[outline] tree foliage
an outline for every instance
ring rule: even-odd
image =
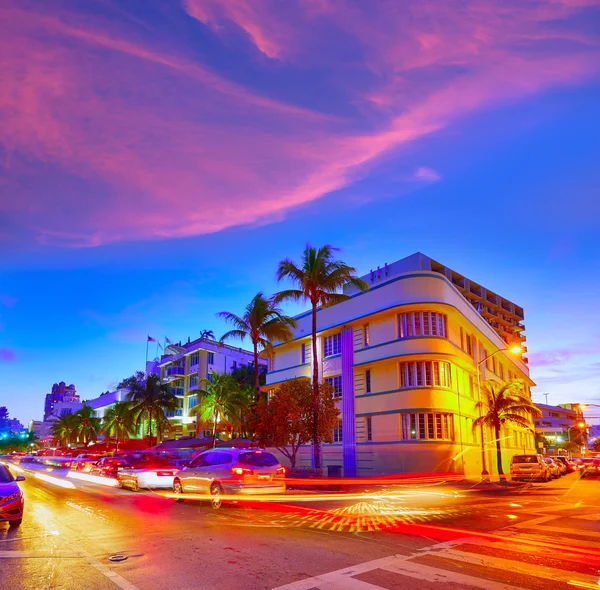
[[[109,437],[114,437],[116,441],[116,450],[118,451],[120,441],[124,441],[128,439],[134,431],[134,414],[131,407],[131,402],[124,401],[116,403],[107,410],[103,418],[102,425],[102,432]]]
[[[540,411],[529,398],[525,397],[523,393],[523,380],[517,379],[502,384],[492,380],[485,380],[481,385],[481,392],[482,398],[475,407],[482,413],[473,423],[474,430],[483,426],[488,426],[493,428],[495,435],[497,458],[498,473],[503,476],[501,441],[501,431],[503,426],[516,425],[533,432],[531,416],[538,417],[542,415]]]
[[[309,443],[312,439],[314,434],[313,389],[311,382],[307,379],[299,379],[295,378],[284,382],[270,396],[268,401],[262,400],[256,408],[256,417],[253,427],[262,445],[275,447],[290,460],[291,468],[295,467],[297,454],[301,445]],[[319,386],[318,432],[319,440],[332,443],[333,429],[337,426],[339,411],[335,404],[332,387],[322,382]]]
[[[316,468],[321,468],[321,459],[319,435],[320,429],[318,424],[319,404],[318,361],[316,353],[317,325],[317,310],[319,306],[323,308],[348,300],[349,296],[342,292],[345,287],[353,286],[364,292],[369,288],[367,283],[355,275],[356,269],[335,258],[334,253],[339,250],[329,245],[325,245],[318,249],[307,243],[301,256],[300,265],[289,259],[285,259],[279,263],[277,274],[278,280],[289,279],[296,288],[281,291],[273,297],[276,302],[287,300],[311,304],[312,318],[313,408],[313,439],[315,463]]]

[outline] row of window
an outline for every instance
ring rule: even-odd
[[[447,315],[436,312],[425,312],[417,311],[415,312],[403,313],[398,315],[398,335],[399,339],[423,336],[434,336],[447,337]]]
[[[453,415],[448,413],[411,413],[402,415],[402,440],[454,440],[454,428]]]
[[[443,361],[412,361],[410,362],[402,362],[399,364],[400,378],[400,388],[421,387],[428,386],[451,387],[451,376],[450,363]]]

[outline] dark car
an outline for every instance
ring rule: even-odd
[[[132,464],[128,460],[123,458],[105,457],[96,462],[92,467],[89,474],[95,474],[109,477],[116,478],[119,470],[122,469],[131,468]]]
[[[565,465],[567,474],[568,473],[573,473],[576,469],[572,462],[567,459],[567,457],[560,455],[559,455],[554,458],[559,461]]]
[[[19,475],[15,478],[9,470],[4,464],[0,464],[0,522],[7,521],[10,527],[18,527],[22,522],[24,507],[24,503],[23,494],[16,482],[25,480],[25,476]]]
[[[581,473],[581,478],[600,477],[600,458],[595,458],[589,463],[585,462],[585,466]]]

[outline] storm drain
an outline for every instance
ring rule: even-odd
[[[108,558],[110,562],[121,562],[127,560],[127,556],[119,554],[115,554],[117,555],[113,555]]]

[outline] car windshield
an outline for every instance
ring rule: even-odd
[[[551,458],[546,458],[543,460],[547,463],[554,463],[553,459]]]
[[[277,460],[271,453],[263,452],[247,452],[239,454],[238,461],[241,464],[249,465],[257,467],[268,467],[273,466],[278,464]]]
[[[0,465],[0,483],[9,483],[13,481],[14,481],[14,479],[11,473],[4,465]]]
[[[512,460],[513,463],[537,463],[538,459],[536,455],[523,455],[521,456],[514,456]]]

